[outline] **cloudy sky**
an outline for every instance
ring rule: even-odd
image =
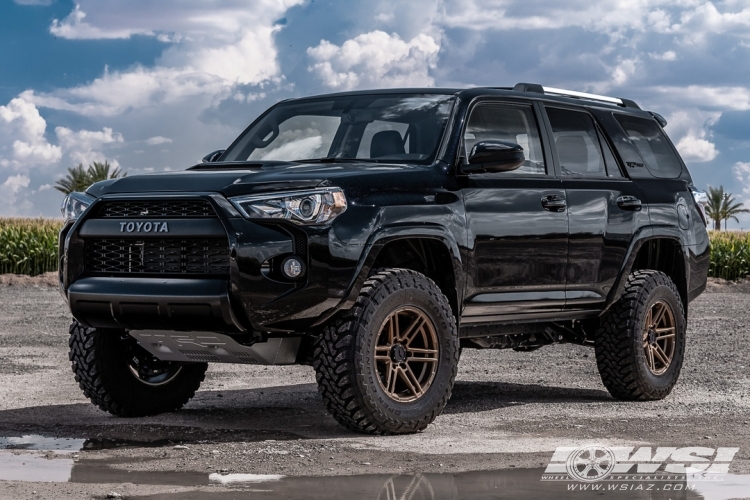
[[[62,195],[50,187],[71,166],[107,159],[131,174],[189,167],[210,151],[225,147],[263,109],[283,98],[350,89],[405,86],[511,86],[521,81],[632,98],[644,108],[662,113],[669,121],[667,129],[699,186],[722,184],[741,199],[750,202],[750,0],[562,0],[337,0],[1,0],[0,19],[0,216],[57,216]],[[750,229],[750,217],[737,225]]]

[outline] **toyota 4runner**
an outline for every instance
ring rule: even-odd
[[[70,358],[75,376],[85,395],[98,407],[119,416],[145,416],[179,409],[195,394],[210,362],[313,365],[324,405],[341,425],[356,431],[378,434],[408,433],[424,429],[442,411],[450,397],[462,348],[509,348],[527,352],[556,342],[593,346],[602,381],[612,395],[619,400],[654,400],[666,397],[677,381],[684,358],[689,303],[705,289],[710,250],[700,193],[692,186],[691,175],[663,130],[666,120],[628,100],[519,83],[513,88],[427,89],[360,91],[281,101],[262,114],[226,150],[216,151],[188,170],[107,180],[67,197],[62,207],[66,223],[60,234],[60,287],[75,319],[70,329]]]

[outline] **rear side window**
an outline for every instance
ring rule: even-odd
[[[557,108],[546,108],[547,113],[551,126],[561,168],[561,172],[564,176],[607,177],[605,162],[599,137],[593,119],[587,113]]]
[[[649,171],[656,177],[665,178],[675,178],[680,176],[682,169],[682,164],[677,154],[659,125],[653,120],[615,113],[615,118],[623,129],[630,140],[636,147]]]

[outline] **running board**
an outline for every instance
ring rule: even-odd
[[[208,332],[184,332],[149,330],[130,330],[129,334],[138,341],[139,345],[161,360],[166,361],[189,362],[207,362],[272,365],[287,365],[295,363],[302,337],[270,338],[265,342],[260,342],[250,346],[241,345],[231,337],[223,334]]]

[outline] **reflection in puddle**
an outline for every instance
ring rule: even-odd
[[[250,474],[219,474],[215,473],[209,475],[209,481],[222,484],[233,484],[238,483],[243,484],[258,483],[272,481],[277,481],[285,477],[284,475],[272,475]]]
[[[737,475],[727,474],[722,476],[719,481],[715,481],[705,480],[704,475],[698,474],[693,474],[688,476],[688,484],[695,487],[695,491],[701,494],[702,498],[706,500],[718,500],[746,498],[750,497],[750,475]]]
[[[0,449],[36,450],[45,451],[52,451],[73,452],[81,450],[84,446],[86,440],[82,439],[68,438],[54,438],[38,435],[26,435],[19,437],[0,437]]]
[[[222,475],[203,472],[151,471],[130,471],[117,467],[114,461],[69,458],[76,452],[87,448],[84,439],[51,438],[31,435],[18,438],[0,438],[0,480],[102,484],[130,483],[169,486],[223,486],[227,489],[209,493],[204,488],[200,491],[158,494],[146,498],[169,500],[249,498],[256,500],[283,498],[313,500],[347,500],[351,499],[388,500],[488,499],[493,498],[543,499],[552,498],[556,500],[597,498],[667,500],[723,500],[746,497],[750,491],[750,476],[726,475],[710,481],[693,474],[681,481],[666,483],[639,481],[620,483],[603,481],[598,483],[575,483],[563,481],[541,481],[544,469],[510,469],[498,471],[482,471],[451,474],[377,475],[314,477],[289,477],[277,475],[231,474]]]
[[[43,482],[65,482],[69,481],[74,460],[65,458],[58,458],[50,459],[40,456],[25,453],[16,455],[8,452],[0,452],[0,480],[13,480]]]

